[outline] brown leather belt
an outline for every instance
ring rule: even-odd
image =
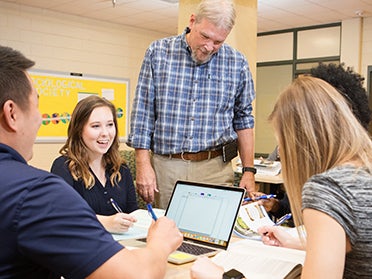
[[[171,158],[169,159],[174,158],[186,160],[195,161],[201,161],[211,159],[222,155],[222,149],[218,149],[220,150],[206,151],[202,151],[195,153],[189,153],[187,152],[175,154],[169,154],[161,155]]]

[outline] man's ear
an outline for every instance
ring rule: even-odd
[[[8,131],[13,131],[17,130],[17,121],[18,113],[20,112],[20,108],[15,104],[13,100],[8,100],[4,103],[3,108],[2,114],[3,116],[5,129],[10,130]]]
[[[196,20],[195,14],[191,14],[189,21],[189,26],[188,26],[191,30]]]

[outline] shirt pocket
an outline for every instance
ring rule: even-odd
[[[208,103],[212,105],[212,109],[217,113],[224,113],[228,110],[232,110],[234,106],[234,98],[236,90],[236,86],[233,80],[228,76],[212,76],[207,79],[206,85],[204,88],[207,92],[203,92],[208,98]]]

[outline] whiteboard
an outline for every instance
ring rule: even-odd
[[[70,121],[70,117],[78,101],[88,96],[93,94],[104,97],[112,102],[116,108],[118,120],[118,132],[120,140],[124,141],[128,134],[129,112],[129,80],[124,78],[105,77],[84,75],[80,73],[67,73],[38,70],[33,70],[29,72],[39,96],[39,109],[42,116],[42,123],[38,132],[36,142],[65,142],[67,138],[67,129]]]

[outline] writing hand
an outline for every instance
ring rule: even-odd
[[[263,226],[258,229],[258,232],[261,236],[262,242],[266,245],[276,246],[296,249],[300,249],[300,250],[304,249],[302,244],[298,236],[296,237],[293,236],[287,232],[282,228],[277,226]]]
[[[116,214],[109,216],[97,215],[97,217],[102,224],[105,228],[108,231],[112,233],[123,233],[128,231],[130,227],[132,227],[134,222],[138,221],[135,217],[129,214],[123,213],[116,213]]]

